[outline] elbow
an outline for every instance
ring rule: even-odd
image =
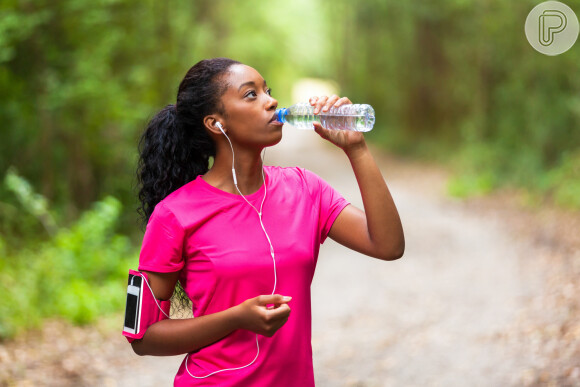
[[[385,261],[394,261],[399,259],[403,257],[404,253],[404,248],[398,250],[396,250],[385,255],[379,258]]]
[[[399,237],[398,243],[396,243],[392,253],[390,261],[391,260],[397,260],[403,257],[405,250],[405,240],[404,235],[401,231],[400,239]]]
[[[403,257],[405,250],[405,244],[404,239],[398,243],[388,248],[383,249],[380,254],[377,255],[376,258],[386,261],[392,261],[397,260]]]
[[[397,260],[403,257],[405,249],[404,243],[402,246],[393,253],[390,260]]]
[[[135,354],[136,354],[139,356],[144,356],[148,354],[144,351],[142,340],[140,339],[135,339],[131,344],[133,350]]]

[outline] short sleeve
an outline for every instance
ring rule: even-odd
[[[148,222],[144,236],[139,259],[139,270],[144,270],[158,272],[173,272],[181,270],[184,265],[183,253],[184,237],[184,230],[173,213],[161,201],[155,208]]]
[[[346,206],[350,204],[340,193],[324,180],[314,173],[304,169],[303,172],[307,182],[309,190],[315,203],[319,206],[319,211],[318,228],[320,243],[324,243],[335,220],[340,213]]]

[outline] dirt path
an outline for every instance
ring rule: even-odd
[[[330,240],[323,245],[313,285],[313,343],[316,381],[319,386],[491,386],[530,385],[539,382],[535,370],[543,367],[537,354],[521,341],[522,319],[529,314],[529,305],[544,292],[545,275],[541,260],[534,255],[534,244],[526,238],[515,238],[506,221],[498,211],[481,211],[444,196],[445,174],[436,170],[411,165],[384,158],[380,160],[381,168],[398,206],[405,230],[407,248],[403,259],[393,262],[381,262],[348,250]],[[118,333],[94,333],[88,346],[86,330],[63,328],[55,323],[53,330],[37,341],[49,352],[56,341],[63,349],[62,358],[27,363],[26,351],[18,351],[18,346],[31,341],[0,347],[0,381],[5,380],[6,385],[65,385],[69,385],[146,386],[170,385],[181,358],[140,358],[134,355]],[[318,173],[354,204],[362,208],[357,185],[347,159],[340,151],[322,143],[314,133],[288,130],[283,143],[268,152],[265,164],[300,165]],[[46,373],[45,362],[54,363],[51,374]],[[14,363],[27,364],[14,372]],[[60,337],[63,329],[69,329],[67,337]],[[2,379],[2,371],[11,378]],[[109,327],[98,332],[110,332]]]
[[[515,245],[498,220],[482,218],[469,212],[460,204],[444,197],[445,176],[437,171],[404,165],[393,160],[380,160],[381,168],[397,204],[406,234],[406,253],[402,259],[394,262],[381,262],[348,250],[331,241],[323,247],[313,286],[313,343],[317,383],[322,386],[501,386],[517,384],[532,360],[497,339],[497,334],[510,328],[518,316],[518,312],[528,301],[532,290],[537,288],[539,280],[522,268],[521,259],[526,247]],[[314,149],[300,153],[301,164],[325,178],[356,206],[363,208],[356,181],[346,158],[340,151],[325,147],[324,153]],[[300,133],[296,143],[311,143],[314,139],[306,133]]]

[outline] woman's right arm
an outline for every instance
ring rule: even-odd
[[[266,336],[271,337],[288,319],[290,312],[288,304],[291,298],[277,295],[263,295],[246,300],[240,304],[220,312],[188,319],[170,319],[162,320],[150,326],[142,339],[133,341],[131,345],[136,354],[141,355],[169,356],[182,354],[194,351],[220,340],[237,329],[245,329]],[[172,294],[180,272],[166,273],[147,272],[150,286],[158,299],[165,300],[169,299]]]

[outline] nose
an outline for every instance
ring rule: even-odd
[[[270,96],[269,97],[267,106],[267,110],[274,110],[276,109],[278,105],[278,101],[274,98]]]

